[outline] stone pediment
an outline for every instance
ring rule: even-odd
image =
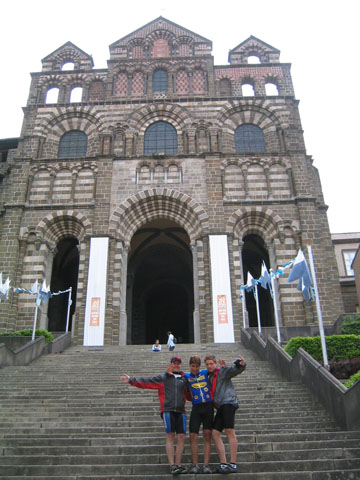
[[[65,63],[70,62],[74,64],[74,70],[85,70],[91,69],[94,65],[93,61],[92,56],[88,54],[82,50],[74,44],[69,41],[63,45],[41,60],[43,66],[42,71],[57,70],[61,70],[61,68]]]
[[[232,64],[244,64],[248,63],[248,56],[255,56],[259,58],[262,63],[275,63],[279,62],[280,51],[272,46],[257,38],[251,35],[250,37],[241,43],[229,52],[229,62]]]
[[[111,60],[125,58],[139,58],[179,56],[195,56],[211,54],[212,46],[212,42],[205,38],[160,16],[156,19],[122,38],[110,45],[110,54]]]

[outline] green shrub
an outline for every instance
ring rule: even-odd
[[[344,385],[349,388],[355,383],[360,380],[360,369],[358,372],[351,376],[347,382]]]
[[[27,336],[31,337],[32,335],[32,329],[28,328],[30,329],[19,330],[21,331],[11,332],[1,333],[0,336],[20,337]],[[45,343],[49,343],[54,340],[54,338],[52,334],[46,330],[40,329],[36,329],[35,331],[35,335],[36,337],[40,336],[44,336],[45,338]]]
[[[360,315],[355,315],[353,316],[348,316],[344,317],[344,320],[341,326],[341,334],[349,334],[360,335]]]
[[[354,335],[334,335],[325,337],[328,357],[329,361],[336,361],[354,358],[360,356],[360,336]],[[302,348],[314,358],[319,361],[323,359],[320,336],[314,337],[295,337],[291,339],[286,346],[285,350],[290,356],[294,357],[298,349]]]

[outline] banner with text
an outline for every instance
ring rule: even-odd
[[[211,270],[213,309],[214,339],[214,343],[232,343],[235,341],[234,334],[232,307],[229,262],[227,235],[209,235]]]
[[[96,237],[91,239],[90,244],[90,253],[86,303],[84,333],[84,346],[104,346],[104,341],[105,306],[106,302],[107,271],[108,255],[108,247],[109,239],[105,237],[98,238]]]

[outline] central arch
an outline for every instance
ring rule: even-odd
[[[128,265],[127,288],[127,320],[128,343],[135,344],[153,344],[157,338],[164,344],[167,340],[166,331],[172,331],[181,343],[194,342],[193,311],[194,307],[192,255],[190,248],[190,240],[184,229],[174,222],[166,219],[160,219],[148,223],[137,230],[132,238]]]
[[[121,256],[125,262],[122,267],[122,280],[121,289],[114,291],[115,299],[120,297],[120,344],[140,342],[139,337],[146,338],[146,327],[144,321],[142,325],[144,332],[136,336],[132,329],[137,325],[133,320],[137,312],[133,310],[133,291],[141,286],[141,280],[136,275],[143,270],[144,277],[151,272],[150,265],[157,257],[158,273],[148,283],[147,288],[140,289],[142,299],[143,319],[145,306],[148,312],[148,318],[156,316],[158,302],[152,301],[161,294],[164,299],[173,298],[177,291],[176,303],[179,309],[186,303],[186,308],[181,315],[182,320],[181,325],[187,325],[186,330],[181,327],[177,336],[188,342],[200,339],[198,295],[195,299],[193,291],[199,291],[198,267],[193,267],[193,262],[197,261],[197,255],[192,258],[192,249],[196,249],[196,241],[209,232],[209,222],[207,213],[201,205],[187,194],[169,188],[154,188],[140,191],[117,206],[110,218],[109,231],[123,247]],[[166,257],[168,266],[166,282],[160,275],[160,266]],[[173,312],[173,318],[177,316],[175,309],[170,309],[170,301],[167,311]],[[168,275],[174,265],[177,274]],[[156,229],[156,241],[152,236],[151,229]],[[158,324],[159,332],[164,328]],[[156,339],[151,337],[151,344]]]

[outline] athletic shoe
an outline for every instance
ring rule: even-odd
[[[184,467],[180,465],[171,465],[170,468],[170,473],[174,475],[185,474],[187,473],[187,469]]]
[[[237,473],[238,469],[237,471],[237,465],[234,463],[230,463],[229,466],[232,470],[232,473]]]
[[[201,472],[201,470],[199,466],[198,465],[194,465],[189,469],[188,473],[191,474],[200,474]]]
[[[234,473],[234,471],[232,467],[228,464],[219,464],[214,473],[227,474]]]
[[[204,464],[202,469],[202,473],[205,474],[212,474],[212,470],[210,469],[209,465]]]

